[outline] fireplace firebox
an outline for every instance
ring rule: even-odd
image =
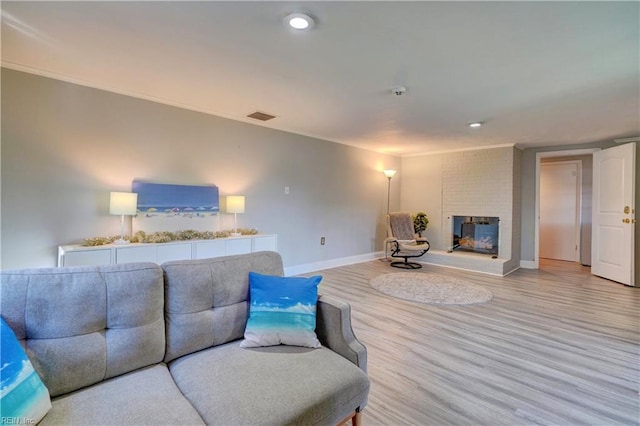
[[[453,240],[452,249],[455,251],[467,251],[498,256],[499,245],[499,217],[463,216],[453,216],[453,227],[452,232]]]

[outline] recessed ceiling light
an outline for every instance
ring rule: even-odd
[[[305,14],[301,13],[293,13],[288,15],[285,19],[286,24],[290,27],[297,30],[306,30],[311,29],[314,25],[314,20],[309,16]]]
[[[478,128],[482,126],[484,124],[481,122],[472,122],[474,123],[469,123],[468,126],[472,128]]]

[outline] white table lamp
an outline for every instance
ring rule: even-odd
[[[226,209],[228,213],[234,213],[234,229],[230,236],[238,236],[242,235],[237,231],[237,214],[245,212],[245,196],[226,196]]]
[[[114,241],[114,244],[127,244],[130,242],[124,239],[124,215],[136,215],[137,211],[137,193],[115,192],[110,192],[110,214],[115,215],[121,215],[121,223],[120,238]]]

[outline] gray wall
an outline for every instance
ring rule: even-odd
[[[261,232],[278,234],[279,249],[287,267],[381,251],[384,237],[383,215],[386,210],[387,181],[381,170],[401,167],[399,158],[160,104],[2,68],[1,225],[1,268],[42,267],[56,265],[57,245],[79,242],[84,238],[119,234],[119,218],[108,214],[109,191],[130,191],[132,179],[141,179],[165,183],[218,185],[221,194],[246,195],[246,213],[238,216],[239,227],[257,227]],[[392,180],[391,209],[398,209],[401,173]],[[326,246],[320,246],[320,236],[326,237]],[[284,186],[290,186],[290,195],[284,195]]]

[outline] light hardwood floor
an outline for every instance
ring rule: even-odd
[[[369,402],[363,414],[363,425],[640,425],[639,390],[640,288],[631,288],[590,275],[589,269],[573,263],[542,260],[540,270],[519,270],[504,278],[428,265],[422,270],[451,275],[485,286],[493,292],[493,300],[484,304],[465,306],[436,306],[400,300],[381,294],[368,285],[370,279],[380,274],[404,271],[389,267],[389,263],[374,261],[320,271],[323,278],[319,292],[348,301],[352,307],[353,330],[368,349],[368,371],[371,382]]]

